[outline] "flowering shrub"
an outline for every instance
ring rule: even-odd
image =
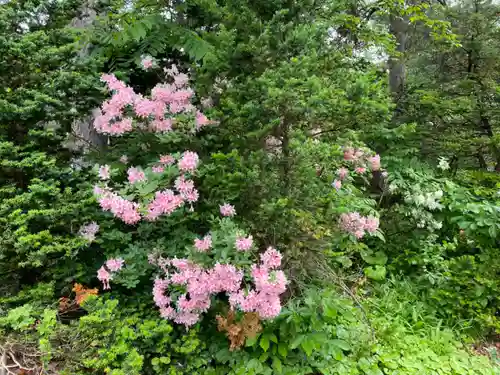
[[[348,147],[344,147],[343,154],[343,158],[346,165],[339,168],[336,173],[336,178],[331,185],[339,192],[342,187],[342,181],[346,182],[347,180],[351,179],[357,175],[363,175],[368,169],[373,172],[377,172],[381,170],[381,163],[379,154],[372,155],[370,151],[359,148]],[[379,226],[379,218],[371,215],[367,216],[363,216],[358,212],[341,213],[339,220],[339,227],[344,232],[354,236],[357,240],[364,237],[366,233],[372,235],[377,233]],[[349,168],[353,169],[350,172]]]
[[[364,236],[366,232],[371,233],[375,233],[378,228],[379,224],[379,219],[375,217],[371,216],[366,217],[362,216],[357,212],[351,212],[353,213],[342,214],[340,218],[340,226],[342,230],[348,233],[353,234],[356,238],[360,239]]]
[[[163,317],[188,327],[198,322],[202,314],[210,308],[212,298],[223,292],[228,296],[231,308],[256,313],[263,319],[272,318],[278,315],[281,309],[280,295],[285,291],[287,280],[283,272],[277,269],[281,263],[281,254],[271,246],[262,254],[260,263],[251,262],[251,251],[254,247],[252,236],[245,236],[238,232],[224,231],[224,235],[208,234],[201,238],[194,239],[189,258],[181,259],[166,259],[154,253],[149,257],[150,262],[159,266],[164,275],[155,279],[153,290],[154,300]],[[127,180],[118,191],[109,184],[114,172],[108,165],[100,166],[98,172],[101,182],[94,190],[102,209],[111,213],[126,224],[133,225],[143,220],[154,221],[163,215],[169,216],[186,205],[193,211],[193,204],[198,201],[199,195],[193,180],[200,161],[197,153],[188,150],[181,153],[162,155],[147,167],[134,166],[127,169]],[[150,99],[137,94],[129,87],[112,75],[103,75],[102,79],[113,93],[111,98],[102,105],[101,114],[96,118],[94,126],[98,132],[119,136],[130,132],[135,129],[157,133],[172,132],[176,124],[193,118],[196,126],[188,130],[194,132],[207,125],[213,123],[189,103],[194,91],[187,87],[188,77],[174,67],[166,70],[173,83],[158,85],[152,89]],[[108,259],[98,271],[97,276],[105,289],[109,289],[113,274],[123,267],[123,259]],[[232,205],[226,203],[220,206],[220,212],[223,218],[220,225],[228,227],[230,218],[237,213]],[[142,65],[148,69],[154,66],[146,60]],[[160,187],[173,183],[171,187],[160,191]],[[120,162],[128,163],[127,156],[122,156]],[[217,251],[224,243],[225,253]],[[177,120],[174,115],[184,115],[183,119]],[[228,249],[228,238],[231,243]]]
[[[256,312],[263,319],[275,318],[281,310],[280,296],[286,289],[287,279],[280,269],[282,255],[275,249],[270,247],[260,255],[260,263],[251,262],[251,251],[254,247],[251,236],[246,237],[236,230],[228,217],[220,221],[221,229],[194,241],[193,246],[189,249],[190,257],[183,259],[166,259],[155,254],[150,255],[150,262],[158,266],[163,272],[163,277],[156,277],[153,289],[154,300],[162,316],[189,327],[199,321],[201,315],[211,307],[211,297],[225,292],[232,308],[247,312]]]

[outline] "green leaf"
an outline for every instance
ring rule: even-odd
[[[277,373],[282,373],[282,365],[281,360],[277,357],[273,357],[272,362],[272,366]]]
[[[278,339],[275,334],[271,333],[266,335],[269,337],[270,341],[275,342],[273,343],[278,343]]]
[[[496,226],[492,225],[494,226],[490,226],[488,230],[489,235],[493,238],[496,238],[497,237],[497,233]]]
[[[306,356],[311,356],[312,353],[314,349],[314,342],[309,338],[305,338],[301,343],[301,347],[305,352],[308,355]]]
[[[365,262],[366,262],[371,265],[385,265],[388,259],[387,255],[382,251],[377,251],[374,255],[371,250],[365,250],[360,252],[361,256]]]
[[[269,348],[270,344],[269,338],[265,335],[261,337],[259,345],[263,349],[266,353]]]
[[[364,272],[367,277],[374,280],[380,281],[385,279],[386,275],[386,268],[383,266],[377,265],[373,267],[368,267],[364,269]]]
[[[296,349],[302,342],[305,338],[305,335],[299,335],[291,342],[289,346],[291,350],[292,349]]]
[[[286,344],[282,342],[278,344],[278,352],[281,356],[285,358],[287,356],[288,352],[287,344]]]
[[[332,345],[333,345],[341,349],[346,351],[351,350],[351,346],[346,341],[338,339],[335,339],[331,341]]]
[[[157,180],[154,180],[149,182],[143,186],[139,186],[138,190],[141,195],[144,196],[149,194],[157,190],[159,183]]]
[[[250,347],[254,346],[257,342],[259,337],[259,335],[255,335],[254,337],[248,337],[246,340],[245,345],[246,347]]]

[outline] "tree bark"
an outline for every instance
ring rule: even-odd
[[[82,119],[74,122],[72,128],[73,131],[77,136],[82,138],[91,145],[100,149],[105,148],[108,143],[108,137],[95,131],[93,124],[94,120],[99,109],[94,109],[89,115]],[[87,0],[87,2],[83,5],[79,16],[72,20],[71,26],[77,28],[86,28],[90,27],[97,16],[97,13],[94,8],[95,4],[95,0]],[[89,50],[89,45],[83,45],[79,53],[79,58],[84,58],[88,56]]]
[[[406,70],[405,63],[405,55],[408,36],[409,20],[405,17],[394,15],[390,15],[390,32],[395,37],[396,43],[396,49],[397,55],[389,57],[388,65],[389,67],[389,86],[395,100],[398,101],[402,96],[404,91]]]

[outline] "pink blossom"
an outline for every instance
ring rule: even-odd
[[[348,173],[348,169],[341,167],[337,172],[338,175],[340,180],[344,180],[347,177]]]
[[[235,246],[238,251],[246,251],[250,249],[252,247],[253,243],[253,239],[251,235],[247,237],[237,237],[235,241]]]
[[[175,309],[170,306],[166,307],[164,307],[160,308],[160,314],[162,318],[171,320],[176,318],[177,314],[175,310]]]
[[[363,230],[364,228],[364,218],[357,212],[353,212],[351,213],[345,213],[340,216],[340,225],[342,229],[346,232],[353,234],[355,234],[359,229]]]
[[[187,327],[189,327],[197,323],[200,318],[200,314],[188,312],[181,312],[183,313],[178,313],[174,320],[175,323],[182,324],[186,326]]]
[[[205,252],[209,250],[212,246],[212,239],[210,235],[206,235],[201,239],[196,238],[194,241],[194,246],[197,250],[201,252]]]
[[[182,175],[176,179],[174,185],[177,190],[181,193],[187,193],[193,190],[194,188],[194,182],[191,180],[186,180],[184,176]]]
[[[147,99],[141,98],[139,98],[135,103],[134,108],[137,115],[137,116],[145,118],[155,113],[156,107],[156,102]]]
[[[362,167],[357,167],[356,169],[355,167],[355,172],[361,174],[365,173],[366,172],[366,168]]]
[[[235,293],[231,293],[229,297],[229,302],[232,308],[239,308],[245,312],[253,312],[259,309],[260,300],[257,292],[250,290],[246,292],[243,289]]]
[[[332,182],[332,188],[333,186],[336,190],[340,190],[342,186],[342,182],[339,180],[334,180],[333,184]]]
[[[145,181],[146,179],[144,172],[138,168],[134,167],[132,167],[127,170],[128,175],[128,181],[132,184]]]
[[[365,217],[361,216],[358,212],[354,212],[350,213],[345,213],[341,215],[339,223],[342,230],[355,236],[356,238],[361,239],[365,235],[365,231],[370,233],[374,233],[378,229],[379,223],[379,219],[375,217],[371,216]]]
[[[189,78],[186,74],[182,73],[178,73],[180,74],[174,75],[174,85],[179,88],[186,86],[189,82]]]
[[[181,195],[175,195],[173,191],[168,189],[160,192],[156,192],[155,197],[150,203],[148,207],[148,211],[147,218],[150,220],[154,220],[162,215],[170,215],[178,208],[183,205],[183,199]]]
[[[103,285],[103,289],[110,289],[110,285],[109,282],[112,278],[111,274],[103,267],[105,266],[101,266],[101,267],[97,272],[97,277],[101,282]]]
[[[124,83],[117,79],[115,75],[113,74],[102,74],[101,79],[101,81],[105,82],[110,90],[115,90],[117,91],[122,89],[126,87]]]
[[[169,281],[165,279],[156,278],[154,281],[153,292],[153,298],[156,305],[161,308],[166,307],[171,303],[171,298],[165,295],[165,292],[169,284]]]
[[[157,165],[152,167],[152,171],[155,173],[163,173],[164,171],[164,167],[160,165]]]
[[[175,158],[171,155],[163,155],[161,156],[160,157],[160,163],[164,164],[169,165],[173,164],[175,162]]]
[[[266,267],[262,266],[252,265],[251,272],[251,274],[254,280],[254,282],[257,288],[257,290],[261,290],[262,288],[263,283],[267,282],[267,281],[269,277],[269,269]]]
[[[354,236],[358,239],[361,239],[364,235],[365,233],[363,229],[359,229],[353,232]]]
[[[355,149],[349,147],[344,149],[344,160],[349,161],[354,160]]]
[[[101,180],[108,180],[110,177],[110,166],[108,165],[104,165],[99,167],[99,171],[98,173]]]
[[[160,101],[153,101],[154,105],[152,113],[155,117],[156,120],[163,120],[167,109],[166,104]],[[173,119],[166,119],[169,120],[165,123],[164,123],[163,127],[167,128],[172,125],[173,121]],[[160,129],[157,131],[163,131],[160,125]],[[169,131],[170,129],[166,130],[164,131]]]
[[[153,100],[158,101],[165,103],[170,103],[173,99],[173,92],[175,91],[175,87],[171,85],[165,84],[158,84],[152,89],[151,96]]]
[[[260,317],[264,319],[271,319],[279,315],[281,308],[281,303],[279,297],[275,295],[259,294],[260,300],[259,307],[257,311]]]
[[[231,217],[236,215],[235,207],[227,203],[224,203],[226,204],[220,206],[220,212],[222,216],[227,217]]]
[[[194,190],[191,190],[181,194],[182,198],[187,202],[189,203],[193,203],[197,201],[199,198],[199,194],[197,190],[196,189],[192,189]]]
[[[258,287],[256,283],[257,290],[261,289],[260,290],[265,293],[270,294],[276,294],[278,295],[286,291],[286,286],[288,282],[284,273],[282,270],[275,270],[270,273],[269,278],[262,283]]]
[[[236,292],[240,287],[241,283],[243,279],[243,272],[239,270],[234,266],[229,264],[220,264],[218,262],[210,272],[212,283],[210,286],[212,293],[227,292]]]
[[[94,120],[94,127],[97,132],[105,134],[114,135],[121,135],[127,132],[132,131],[132,120],[128,118],[123,118],[125,119],[115,121],[111,121],[111,117],[104,115],[97,115]]]
[[[209,125],[214,123],[208,119],[202,112],[198,111],[197,112],[195,118],[196,125],[197,129],[201,129],[203,127]]]
[[[180,104],[188,104],[190,99],[192,98],[194,94],[193,90],[189,88],[184,88],[186,89],[182,89],[176,90],[173,94],[173,102],[176,102]]]
[[[82,226],[79,231],[80,236],[81,236],[88,241],[91,242],[95,240],[95,236],[97,232],[98,232],[100,227],[99,226],[96,222],[92,222],[90,223]]]
[[[186,171],[193,172],[195,171],[197,167],[199,162],[199,158],[197,154],[194,152],[189,151],[185,151],[182,156],[178,163],[178,166],[181,171]]]
[[[380,170],[381,166],[380,159],[380,155],[377,154],[377,155],[371,157],[367,160],[370,162],[370,166],[372,171],[376,171]]]
[[[98,196],[103,194],[105,191],[104,189],[97,185],[96,184],[93,188],[93,193],[94,195],[98,195]]]
[[[113,90],[113,94],[111,98],[103,103],[100,113],[94,118],[94,126],[97,132],[113,135],[121,135],[132,130],[132,120],[129,118],[122,118],[122,112],[125,106],[132,105],[137,102],[137,97],[132,88],[128,87],[122,82],[118,80],[112,75],[104,75],[102,79],[103,81],[107,82],[109,90]]]
[[[119,196],[114,193],[106,193],[100,197],[99,202],[101,208],[105,211],[111,211],[115,217],[119,218],[123,221],[128,224],[134,224],[140,221],[141,217],[139,213],[139,206],[137,203],[131,202]]]
[[[142,65],[143,69],[148,70],[152,68],[153,66],[153,61],[152,57],[147,56],[147,57],[142,58],[141,63],[141,67]]]
[[[118,91],[113,93],[112,97],[108,100],[103,103],[101,107],[102,111],[111,117],[111,118],[121,116],[122,112],[125,107],[134,103],[136,99],[136,95],[132,89],[128,87],[124,87]]]
[[[369,217],[366,217],[364,228],[365,230],[372,234],[376,232],[379,226],[379,219],[375,217],[371,216],[367,216]]]
[[[263,266],[269,269],[274,269],[280,267],[282,258],[282,255],[274,248],[270,246],[270,247],[267,248],[266,252],[260,255],[260,256]]]
[[[113,272],[117,272],[118,271],[123,267],[124,261],[122,258],[114,258],[106,261],[106,268],[107,266],[109,270]]]
[[[169,119],[157,119],[153,121],[152,125],[152,129],[157,132],[168,132],[172,131],[173,120]]]
[[[170,261],[171,265],[178,269],[184,271],[189,270],[193,268],[193,264],[187,259],[179,259],[175,258]]]

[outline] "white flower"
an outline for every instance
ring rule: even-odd
[[[415,196],[414,201],[417,206],[424,205],[426,201],[426,199],[422,194],[418,194],[420,195]]]
[[[437,190],[439,191],[434,192],[434,194],[433,194],[436,199],[441,199],[443,196],[443,191],[441,190]]]
[[[442,170],[446,170],[450,168],[450,166],[446,158],[442,157],[439,158],[438,168],[440,168]]]
[[[79,231],[80,236],[81,236],[88,241],[91,242],[95,240],[95,236],[96,234],[99,230],[99,226],[96,222],[91,222],[91,223],[81,226],[80,230]]]
[[[430,210],[434,210],[440,208],[441,206],[440,204],[432,199],[428,199],[426,203],[427,208]]]

